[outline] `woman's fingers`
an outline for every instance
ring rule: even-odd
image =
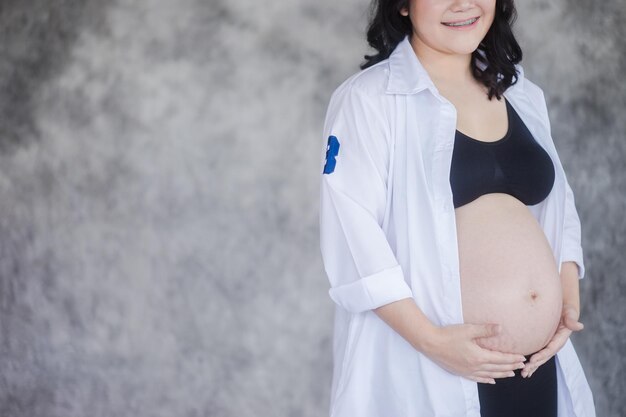
[[[562,328],[556,332],[551,341],[547,344],[545,348],[534,354],[526,364],[521,373],[522,377],[530,377],[535,372],[537,368],[543,364],[558,352],[564,345],[572,331],[566,328]]]
[[[491,378],[478,377],[474,377],[472,376],[467,378],[473,381],[484,383],[495,384],[495,380]]]
[[[480,371],[495,372],[507,372],[516,370],[524,368],[524,363],[520,362],[510,364],[500,364],[486,363],[482,365]]]
[[[515,376],[515,375],[514,371],[478,371],[473,374],[474,376],[486,378],[504,378],[511,377]]]
[[[578,321],[579,317],[579,311],[575,307],[568,305],[563,306],[562,322],[565,326],[574,331],[581,331],[584,327],[583,323]]]
[[[524,369],[521,373],[522,377],[526,378],[530,378],[538,368],[544,364],[548,360],[542,360],[528,369],[529,370]]]
[[[517,362],[512,364],[499,364],[487,363],[483,364],[479,370],[473,373],[474,375],[482,377],[491,378],[502,378],[511,377],[515,376],[515,370],[524,368],[524,364],[521,362]]]
[[[528,378],[542,365],[551,357],[554,355],[550,353],[551,349],[545,349],[541,351],[542,355],[541,359],[537,359],[531,363],[527,363],[525,367],[521,372],[522,377]]]
[[[515,364],[522,363],[526,360],[525,356],[519,354],[515,354],[496,351],[491,350],[487,349],[483,349],[484,351],[484,363],[493,364]]]
[[[574,317],[570,316],[566,316],[564,320],[564,322],[565,326],[571,330],[575,331],[579,331],[583,329],[584,328],[584,324],[580,322]]]
[[[565,344],[572,332],[571,330],[565,327],[562,327],[557,330],[553,336],[544,349],[543,349],[531,356],[530,360],[528,361],[527,366],[532,366],[541,361],[549,359],[552,356]]]
[[[527,364],[525,367],[521,372],[521,376],[525,378],[527,378],[531,377],[534,372],[542,365],[548,360],[546,359],[542,359],[537,361],[532,364]],[[551,357],[550,355],[548,358]]]

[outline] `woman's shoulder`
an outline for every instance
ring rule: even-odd
[[[539,100],[543,99],[543,91],[541,87],[536,83],[526,77],[523,66],[519,63],[514,65],[518,74],[518,83],[521,84],[521,88],[531,99],[535,100]]]
[[[386,95],[386,90],[389,77],[389,67],[388,58],[371,66],[353,73],[343,80],[333,91],[332,96],[340,96],[344,94],[351,94],[355,93],[371,99],[381,98]]]
[[[381,105],[385,103],[389,103],[390,94],[386,93],[390,75],[389,59],[387,58],[371,66],[353,73],[346,77],[335,89],[331,95],[331,102],[336,101],[341,98],[350,97],[351,99],[355,97],[367,99],[374,103]],[[536,83],[526,77],[524,67],[519,63],[515,65],[518,77],[514,90],[525,94],[534,102],[541,105],[545,100],[543,89]]]
[[[385,59],[365,69],[352,73],[341,82],[335,89],[332,95],[337,95],[351,91],[364,94],[372,98],[388,96],[386,92],[389,81],[390,72],[389,59]],[[518,84],[519,89],[529,94],[533,98],[543,98],[543,90],[539,85],[526,77],[524,67],[519,63],[515,65],[518,75]]]

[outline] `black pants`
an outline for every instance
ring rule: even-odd
[[[530,378],[522,378],[520,369],[514,370],[515,376],[511,377],[495,378],[496,384],[482,383],[477,383],[481,410],[481,417],[557,417],[557,381],[555,355],[536,369]],[[526,363],[533,354],[525,355]]]

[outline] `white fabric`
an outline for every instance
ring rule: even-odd
[[[350,76],[332,94],[324,123],[321,162],[325,165],[328,136],[333,135],[340,141],[334,171],[324,174],[320,165],[320,244],[324,267],[331,285],[329,295],[336,304],[333,351],[334,363],[330,411],[330,417],[481,417],[477,382],[450,373],[416,350],[371,310],[377,307],[410,296],[433,323],[440,326],[463,323],[454,209],[449,177],[456,125],[456,109],[438,91],[412,49],[407,35],[388,59]],[[523,76],[523,68],[518,64],[519,80],[504,93],[539,143],[544,147],[555,163],[556,176],[553,188],[546,200],[529,208],[543,229],[552,249],[560,271],[561,262],[576,261],[581,280],[585,273],[581,243],[581,230],[574,199],[552,139],[543,90]],[[559,417],[596,417],[592,393],[572,343],[569,339],[557,355]]]

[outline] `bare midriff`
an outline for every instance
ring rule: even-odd
[[[477,343],[484,348],[526,355],[538,351],[546,345],[555,333],[560,320],[562,305],[562,288],[557,266],[551,248],[541,227],[526,205],[514,197],[504,193],[492,193],[483,195],[469,203],[455,209],[456,226],[458,240],[463,318],[465,323],[501,323],[500,335],[476,339]]]

